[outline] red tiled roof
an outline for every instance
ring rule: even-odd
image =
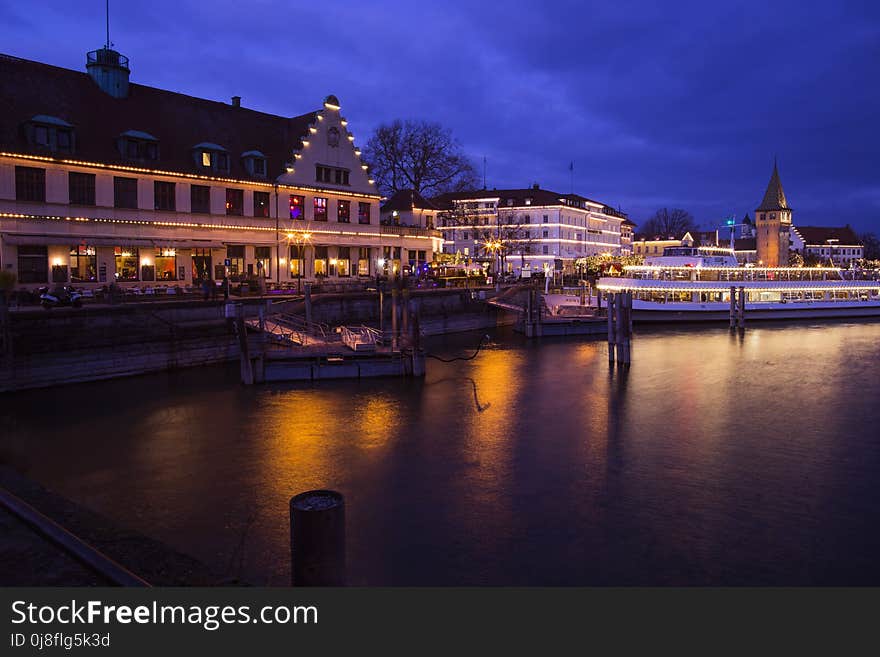
[[[437,206],[423,197],[417,191],[410,189],[398,191],[382,205],[381,212],[402,211],[410,211],[415,208],[422,209],[438,210]]]
[[[861,245],[861,241],[849,225],[842,227],[829,227],[797,226],[793,228],[795,229],[804,241],[805,245],[820,245],[829,243],[830,239],[841,245]]]
[[[88,74],[0,54],[0,150],[33,154],[54,155],[42,148],[27,143],[22,125],[39,114],[58,117],[74,126],[75,151],[63,157],[92,162],[137,166],[186,173],[204,173],[196,164],[192,150],[195,145],[206,142],[218,144],[227,150],[230,162],[229,178],[251,178],[241,158],[242,152],[261,151],[267,158],[267,179],[272,180],[283,172],[285,163],[292,160],[292,151],[302,148],[301,139],[308,134],[309,125],[316,120],[316,111],[289,118],[137,84],[130,84],[128,97],[117,99],[103,92]],[[122,156],[117,147],[117,136],[130,130],[148,133],[159,141],[159,161],[133,161]]]

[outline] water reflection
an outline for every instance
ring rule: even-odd
[[[880,583],[880,569],[874,557],[880,545],[880,449],[873,429],[880,421],[879,324],[831,323],[813,326],[757,326],[732,334],[726,328],[637,330],[631,367],[609,367],[605,342],[574,339],[530,343],[505,334],[472,361],[431,362],[424,381],[393,379],[245,388],[237,385],[236,368],[209,368],[64,389],[69,406],[83,411],[60,419],[45,412],[46,392],[24,393],[0,402],[4,456],[39,480],[77,500],[214,565],[224,576],[264,584],[287,582],[287,502],[294,493],[317,486],[339,489],[347,498],[350,572],[354,584],[721,584]],[[435,342],[431,349],[449,355],[470,352],[474,335]]]

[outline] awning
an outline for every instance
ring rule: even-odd
[[[106,237],[96,237],[69,235],[54,236],[50,235],[28,235],[3,233],[2,239],[5,244],[16,245],[65,245],[84,244],[90,246],[121,246],[144,247],[171,247],[180,249],[189,248],[225,248],[224,243],[212,240],[158,239]]]

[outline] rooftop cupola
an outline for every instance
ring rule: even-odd
[[[124,98],[128,96],[129,79],[130,71],[128,58],[117,51],[106,46],[98,50],[92,51],[87,54],[87,71],[96,84],[106,93],[116,98]]]

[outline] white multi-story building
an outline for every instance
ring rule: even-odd
[[[855,233],[849,225],[840,227],[793,226],[791,233],[791,249],[805,257],[811,257],[819,262],[845,267],[854,261],[862,259],[864,255],[864,247]]]
[[[547,265],[557,269],[572,269],[577,258],[606,253],[618,255],[629,250],[629,244],[621,244],[622,225],[627,219],[625,215],[605,204],[574,194],[561,194],[535,186],[526,189],[494,190],[444,194],[431,200],[440,209],[438,227],[444,237],[443,252],[456,253],[468,258],[495,258],[487,249],[493,242],[500,243],[506,254],[507,271],[514,271],[523,263],[529,263],[532,269],[540,269]]]
[[[438,231],[379,224],[380,195],[363,162],[336,97],[328,96],[320,109],[293,117],[271,115],[243,107],[237,96],[228,104],[130,83],[128,59],[108,47],[88,54],[86,73],[0,55],[0,268],[15,273],[22,287],[67,282],[85,286],[154,284],[182,285],[198,280],[254,276],[279,285],[303,277],[341,281],[374,276],[411,257],[425,262],[443,243]]]

